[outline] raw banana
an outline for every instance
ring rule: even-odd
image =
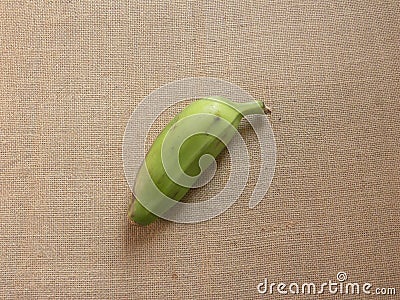
[[[142,165],[136,177],[134,188],[134,199],[129,203],[128,216],[130,220],[139,225],[148,225],[172,207],[176,201],[180,201],[188,191],[197,181],[201,172],[205,170],[212,162],[212,160],[205,160],[199,165],[202,157],[207,154],[215,158],[223,151],[227,144],[237,132],[236,130],[243,116],[251,114],[261,114],[269,111],[260,100],[243,103],[237,103],[221,97],[208,97],[192,102],[171,120],[158,136],[150,148]]]

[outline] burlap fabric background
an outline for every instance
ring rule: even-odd
[[[1,194],[0,209],[0,299],[57,298],[80,299],[228,299],[291,298],[283,295],[258,295],[256,287],[265,277],[274,282],[321,282],[335,279],[337,272],[344,271],[352,282],[370,282],[375,286],[400,288],[399,162],[400,66],[400,6],[398,1],[233,1],[227,3],[207,1],[0,1]],[[127,223],[126,209],[131,193],[124,178],[121,147],[125,126],[136,105],[153,90],[171,81],[193,76],[217,77],[235,83],[272,107],[271,123],[276,137],[278,152],[276,174],[265,200],[252,211],[246,207],[257,173],[253,174],[240,200],[224,214],[207,222],[185,225],[161,221],[147,228],[138,228]],[[313,298],[340,299],[340,295],[324,294]],[[153,136],[164,126],[161,121],[149,135]],[[252,151],[252,165],[256,173],[257,155]],[[252,143],[252,134],[244,131],[248,143]],[[360,295],[360,299],[373,299],[377,296]],[[197,195],[207,195],[205,187]],[[224,182],[224,172],[217,182]]]

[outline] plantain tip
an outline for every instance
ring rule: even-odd
[[[141,225],[134,221],[134,204],[135,198],[132,198],[129,203],[128,205],[128,209],[127,216],[128,219],[131,224],[136,226],[140,226]]]
[[[134,221],[128,216],[128,220],[130,224],[136,227],[144,227],[144,225],[142,225]]]

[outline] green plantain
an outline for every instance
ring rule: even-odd
[[[192,102],[170,121],[155,140],[147,154],[145,159],[137,174],[133,192],[135,197],[129,205],[128,214],[129,219],[139,225],[148,225],[172,207],[176,201],[180,201],[188,191],[197,181],[201,172],[211,165],[212,160],[208,160],[199,166],[202,155],[208,154],[215,158],[223,151],[227,144],[234,136],[243,116],[253,114],[261,114],[270,110],[260,101],[254,101],[243,103],[237,103],[221,97],[208,97]],[[175,200],[171,202],[168,198]]]

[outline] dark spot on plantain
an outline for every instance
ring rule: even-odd
[[[174,199],[175,200],[177,199],[175,199],[178,194],[179,192],[179,190],[176,191],[172,194],[170,198]]]

